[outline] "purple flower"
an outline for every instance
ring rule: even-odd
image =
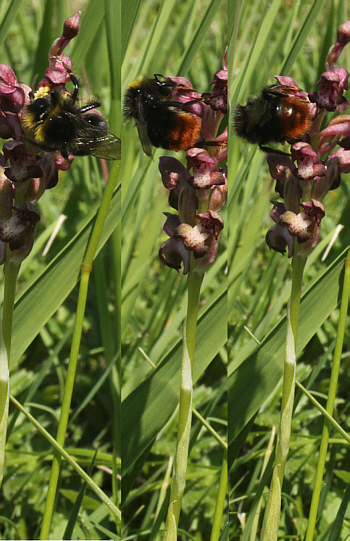
[[[323,108],[329,111],[333,111],[337,110],[341,112],[348,108],[349,104],[348,100],[343,95],[344,90],[348,90],[348,80],[349,74],[346,69],[339,67],[335,67],[330,70],[323,73],[318,83],[320,86],[318,93],[313,92],[309,94],[310,100],[315,103],[316,103],[319,108]]]
[[[344,47],[350,40],[350,19],[338,27],[337,36],[337,41],[335,45],[331,47],[328,53],[326,60],[326,68],[330,70],[337,60],[342,51]]]
[[[22,130],[20,118],[24,103],[29,100],[30,87],[18,81],[12,69],[7,64],[0,64],[0,137],[6,139],[11,137],[18,138],[22,136]]]
[[[223,227],[223,221],[219,213],[212,211],[208,211],[197,215],[199,222],[196,226],[192,227],[191,225],[182,222],[175,230],[175,235],[183,240],[185,248],[194,253],[194,257],[198,259],[209,253],[214,245],[216,244],[219,234]]]
[[[9,219],[2,217],[0,219],[0,240],[9,244],[11,250],[14,251],[26,245],[26,250],[28,249],[28,241],[31,249],[33,238],[34,240],[33,234],[37,223],[40,219],[40,214],[37,208],[33,205],[29,203],[21,203],[23,204],[13,207],[15,214]]]
[[[208,210],[219,212],[223,209],[226,204],[227,200],[227,170],[224,170],[222,174],[224,178],[224,183],[219,185],[212,186],[210,201],[208,206]]]
[[[319,176],[323,176],[326,174],[326,170],[325,166],[321,161],[318,156],[318,154],[314,151],[309,143],[297,142],[292,147],[292,159],[297,162],[297,174],[300,179],[305,180],[313,179]]]
[[[41,168],[37,164],[36,158],[32,155],[23,142],[11,140],[5,143],[3,146],[4,159],[10,163],[10,167],[6,167],[5,170],[7,177],[14,182],[25,182],[33,177],[39,177],[43,175]]]
[[[198,102],[185,106],[184,110],[193,114],[199,117],[202,117],[204,105],[201,100],[201,94],[196,91],[191,84],[186,78],[182,77],[172,77],[169,76],[166,78],[176,83],[177,84],[173,87],[172,98],[174,101],[186,104],[195,100],[199,100]]]
[[[213,83],[214,87],[212,94],[198,94],[187,79],[180,77],[167,77],[176,83],[171,99],[185,104],[191,102],[185,109],[201,118],[201,136],[203,140],[198,143],[198,147],[190,147],[186,152],[187,168],[176,158],[164,156],[159,159],[159,167],[164,187],[169,190],[169,205],[178,211],[178,215],[165,213],[167,219],[164,226],[164,230],[170,238],[160,246],[159,256],[163,264],[180,271],[182,265],[184,275],[190,271],[190,255],[192,251],[195,261],[193,271],[201,273],[213,263],[217,254],[219,234],[223,226],[223,221],[219,213],[226,203],[227,197],[227,170],[222,164],[227,158],[227,127],[218,135],[218,131],[223,114],[227,109],[227,53],[224,54],[223,69],[215,74]]]
[[[222,63],[223,69],[222,69],[215,73],[214,78],[210,85],[214,85],[213,89],[211,93],[205,93],[201,95],[205,98],[205,103],[209,105],[215,111],[220,111],[224,114],[227,114],[227,52],[226,48],[223,58]]]
[[[198,148],[194,148],[187,151],[187,165],[188,169],[193,169],[193,176],[192,185],[196,188],[202,188],[206,189],[216,185],[220,185],[225,183],[225,178],[221,171],[218,169],[216,160],[209,155],[208,151]]]
[[[163,213],[166,215],[167,219],[164,225],[164,230],[170,238],[162,244],[159,250],[159,255],[161,262],[169,267],[177,270],[181,270],[181,265],[183,262],[183,274],[187,275],[190,269],[190,252],[186,249],[182,238],[176,235],[176,229],[180,224],[179,216],[168,213]]]
[[[49,61],[53,58],[59,56],[72,39],[78,35],[79,29],[79,23],[81,12],[78,12],[73,16],[65,20],[62,36],[56,40],[54,42],[49,51]]]
[[[269,248],[280,253],[284,254],[288,247],[288,258],[292,257],[294,253],[294,240],[293,236],[289,233],[288,229],[279,223],[280,218],[286,211],[285,206],[283,203],[275,201],[270,201],[275,205],[269,215],[276,224],[276,225],[269,229],[266,235],[266,242]]]

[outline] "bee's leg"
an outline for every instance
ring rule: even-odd
[[[79,82],[76,76],[74,75],[72,70],[61,60],[55,56],[50,57],[50,58],[56,61],[61,63],[66,71],[69,75],[70,76],[70,80],[73,84],[74,85],[74,89],[73,93],[71,97],[74,103],[77,100],[79,92]]]
[[[94,101],[82,107],[78,110],[80,114],[81,113],[84,113],[90,110],[97,108],[101,106],[101,102],[98,101]]]
[[[70,76],[70,80],[73,84],[74,86],[74,90],[71,97],[74,103],[77,100],[79,92],[79,82],[75,75],[74,75],[70,69],[65,66],[65,68],[69,74]]]
[[[198,98],[184,103],[183,102],[171,101],[157,101],[157,105],[167,107],[173,107],[182,108],[186,106],[191,105],[202,102],[205,100],[202,98]],[[153,99],[152,96],[148,95],[149,99]]]
[[[279,155],[286,156],[290,157],[292,155],[289,153],[287,153],[281,150],[272,148],[271,147],[267,147],[263,145],[259,145],[259,148],[264,152],[268,154],[275,154]]]
[[[162,75],[158,74],[154,74],[154,77],[156,81],[159,86],[177,87],[180,89],[194,91],[194,89],[178,83],[169,79]],[[184,105],[191,105],[200,102],[204,101],[204,98],[198,98],[183,104],[185,103],[175,102],[164,102],[175,106]],[[149,99],[153,99],[151,95]],[[163,80],[160,79],[162,78]]]

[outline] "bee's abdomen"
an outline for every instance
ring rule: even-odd
[[[282,104],[280,117],[282,130],[285,139],[291,140],[295,140],[299,139],[310,129],[312,122],[307,102],[303,102],[298,99],[289,98],[286,100],[282,100]]]

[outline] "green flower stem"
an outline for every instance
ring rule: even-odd
[[[265,454],[263,463],[260,475],[260,479],[262,477],[265,471],[272,453],[274,444],[276,429],[274,425],[271,431],[271,435],[269,441]],[[262,502],[262,498],[260,498],[255,513],[254,518],[251,529],[249,541],[256,541],[260,520],[261,508]]]
[[[11,254],[9,249],[7,255],[7,260],[5,263],[4,290],[3,309],[2,332],[5,347],[8,359],[8,364],[10,364],[11,347],[12,337],[12,330],[14,306],[15,294],[18,273],[20,265],[19,263],[10,262]]]
[[[2,311],[0,347],[0,487],[2,482],[4,467],[7,426],[9,402],[9,372],[11,351],[12,333],[12,329],[14,306],[15,294],[18,272],[20,264],[11,262],[11,252],[7,247],[7,258],[4,271],[4,295]]]
[[[1,337],[0,360],[0,487],[2,482],[3,476],[5,457],[6,436],[7,430],[8,411],[9,403],[9,371],[7,355],[3,340]]]
[[[341,356],[344,339],[349,299],[350,287],[350,252],[349,250],[345,263],[345,271],[342,296],[340,311],[340,316],[337,336],[328,395],[326,409],[329,415],[333,415],[340,366]],[[313,541],[314,533],[317,516],[318,505],[323,482],[323,476],[327,453],[331,423],[327,418],[324,418],[324,422],[321,441],[313,493],[311,502],[308,526],[305,541]]]
[[[12,252],[7,245],[6,261],[4,267],[4,294],[0,326],[0,487],[2,482],[4,466],[9,400],[9,372],[11,356],[12,330],[16,286],[18,274],[20,266],[20,262],[11,260]],[[23,183],[18,183],[16,190],[15,205],[19,205],[23,202],[26,185]]]
[[[286,351],[284,366],[282,401],[274,469],[271,483],[269,496],[265,512],[262,530],[261,541],[277,541],[279,521],[281,505],[281,496],[284,473],[289,449],[295,385],[296,355],[296,346],[301,292],[303,271],[306,259],[306,256],[299,256],[297,252],[298,247],[295,241],[295,248],[296,254],[293,258],[293,270],[291,296],[287,314],[287,328]]]
[[[79,351],[86,303],[89,279],[92,268],[92,264],[107,215],[118,177],[120,161],[114,163],[107,183],[86,252],[81,268],[81,277],[75,324],[72,341],[65,388],[62,404],[56,439],[58,444],[63,447],[67,428]],[[61,458],[61,454],[55,451],[54,454],[44,514],[40,539],[48,539],[54,506],[59,474]]]
[[[188,278],[188,295],[187,318],[184,326],[183,339],[183,351],[179,407],[179,413],[177,439],[171,488],[170,500],[163,539],[166,541],[177,541],[177,528],[180,514],[182,499],[185,488],[189,445],[192,416],[193,384],[192,386],[197,321],[202,274],[193,272],[194,259],[191,255],[191,269]]]
[[[222,518],[225,505],[225,501],[227,494],[228,469],[227,458],[228,450],[225,449],[223,457],[219,487],[218,496],[216,502],[213,524],[210,541],[218,541],[220,538],[220,534]]]

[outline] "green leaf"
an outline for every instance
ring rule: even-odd
[[[12,363],[16,363],[45,324],[61,305],[76,284],[79,276],[80,268],[96,213],[96,209],[94,209],[82,230],[77,234],[39,276],[22,291],[15,305],[13,325],[13,334],[11,354]],[[120,189],[118,189],[112,200],[110,210],[100,240],[97,253],[99,252],[110,236],[117,225],[120,217]]]
[[[229,432],[229,445],[233,443],[238,434],[266,400],[278,384],[282,375],[283,364],[285,351],[286,329],[286,319],[285,316],[268,335],[259,347],[248,357],[238,363],[233,360],[229,366],[228,395],[229,410],[235,413],[230,415]],[[340,255],[302,297],[299,318],[299,328],[297,346],[297,355],[306,346],[315,333],[338,305],[341,288],[341,279],[347,250]]]

